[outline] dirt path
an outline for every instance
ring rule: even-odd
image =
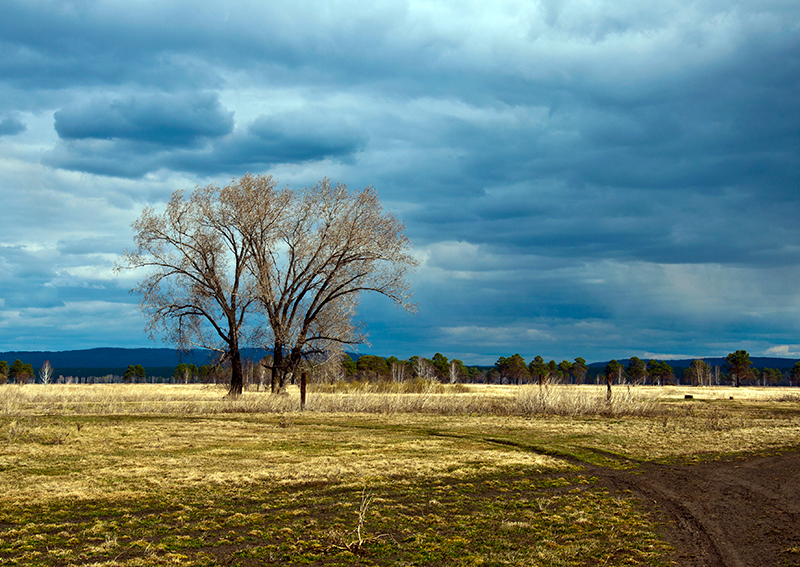
[[[653,505],[653,515],[663,524],[663,535],[676,549],[675,561],[680,566],[698,567],[800,566],[800,450],[796,449],[772,456],[725,460],[689,465],[671,465],[643,464],[632,470],[616,470],[583,464],[614,492],[630,491],[645,503]]]

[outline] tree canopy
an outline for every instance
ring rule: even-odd
[[[549,373],[549,369],[542,356],[538,355],[529,363],[529,371],[531,376],[536,379],[540,387],[547,378]]]
[[[361,355],[356,362],[356,368],[358,373],[369,379],[388,379],[390,376],[390,369],[389,365],[385,359],[379,356],[373,355]]]
[[[24,363],[19,359],[16,359],[9,369],[8,372],[8,377],[14,380],[15,383],[20,384],[26,383],[36,375],[32,365]]]
[[[753,372],[751,367],[752,363],[749,357],[749,353],[745,350],[738,350],[727,355],[725,361],[725,367],[733,380],[736,387],[739,387],[742,380],[746,380],[753,377]]]
[[[646,362],[635,356],[629,359],[628,365],[626,371],[635,384],[645,384],[647,377],[647,366]]]
[[[795,383],[800,383],[800,362],[798,360],[792,368],[789,373],[790,383],[790,387],[793,381]]]
[[[146,372],[142,365],[139,364],[135,365],[129,365],[123,375],[123,381],[128,383],[136,382],[138,379],[143,381],[146,377]]]
[[[588,371],[588,367],[586,363],[586,360],[580,357],[575,358],[570,371],[575,380],[577,384],[582,384],[585,378]]]
[[[510,357],[500,357],[495,364],[495,366],[501,377],[507,378],[517,384],[529,380],[530,376],[530,372],[522,356],[517,353]]]
[[[664,361],[656,360],[650,360],[647,365],[650,374],[659,385],[663,385],[667,382],[674,378],[674,371],[671,365]]]

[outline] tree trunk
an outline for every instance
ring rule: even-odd
[[[291,373],[293,384],[294,382],[296,370],[299,368],[302,357],[302,353],[300,348],[293,348],[288,358],[286,366],[281,376],[280,390],[284,390],[287,374]]]
[[[279,370],[275,366],[271,370],[271,374],[270,391],[273,395],[277,391],[278,377]]]
[[[301,376],[300,387],[300,395],[301,393],[300,402],[300,411],[304,411],[306,403],[306,396],[307,376],[304,371]]]
[[[280,387],[282,387],[283,380],[282,376],[284,363],[283,350],[283,346],[276,342],[273,351],[273,363],[271,381],[271,393],[274,394],[278,392]]]
[[[232,397],[237,397],[243,393],[243,374],[241,357],[237,344],[231,347],[230,357],[231,361],[231,381],[228,395]]]

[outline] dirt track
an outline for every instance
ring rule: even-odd
[[[643,464],[632,470],[617,470],[592,466],[586,467],[613,491],[630,491],[646,504],[652,503],[654,517],[663,524],[663,535],[676,549],[675,561],[678,565],[693,567],[787,566],[800,565],[800,450],[795,449],[771,456],[723,460],[690,465],[667,465]]]

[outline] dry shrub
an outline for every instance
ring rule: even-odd
[[[535,386],[522,386],[504,390],[481,389],[476,391],[462,385],[448,385],[422,380],[400,383],[385,382],[376,384],[352,383],[345,387],[335,385],[329,392],[318,391],[315,395],[310,397],[306,407],[309,411],[380,413],[413,413],[455,415],[488,415],[631,416],[648,416],[656,414],[661,400],[649,393],[636,393],[630,388],[615,392],[610,401],[606,399],[605,389],[550,385],[543,388]]]
[[[709,410],[704,412],[693,421],[695,428],[704,428],[711,431],[730,431],[735,429],[744,427],[747,423],[741,417],[723,409],[724,408],[714,407]]]
[[[614,389],[610,400],[606,396],[605,389],[588,389],[569,386],[550,386],[540,387],[531,385],[520,387],[516,400],[517,412],[526,415],[590,416],[594,415],[605,416],[652,416],[657,414],[661,401],[651,394],[635,392],[631,387]]]
[[[440,384],[418,393],[399,393],[374,391],[368,388],[344,393],[318,393],[308,398],[306,407],[307,411],[359,413],[383,413],[387,414],[402,413],[438,414],[455,415],[497,413],[502,414],[509,413],[506,400],[496,397],[464,392]]]
[[[309,385],[309,392],[330,394],[331,393],[342,393],[346,394],[359,393],[411,394],[433,394],[456,393],[465,393],[470,390],[462,384],[444,384],[438,381],[418,378],[407,381],[397,382],[385,380],[375,382],[363,381],[339,381],[329,384],[318,383]]]
[[[800,394],[792,393],[786,393],[776,397],[772,401],[781,402],[785,402],[800,403]]]

